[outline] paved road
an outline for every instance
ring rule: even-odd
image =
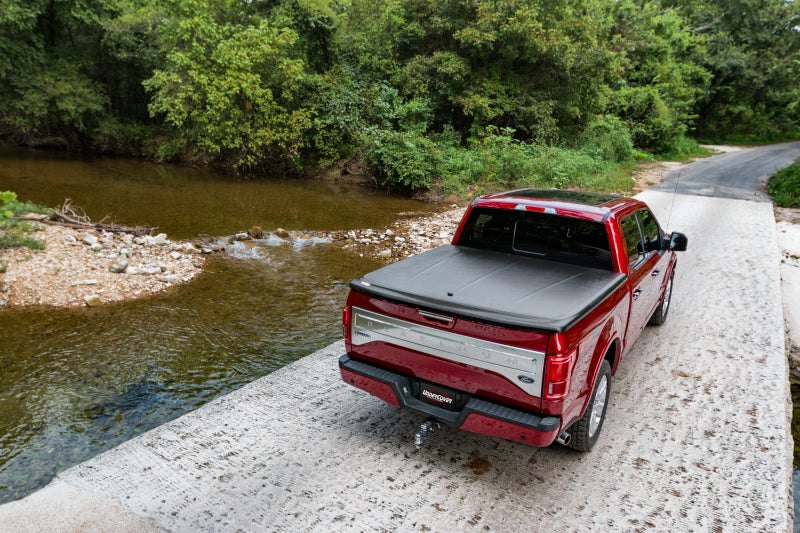
[[[650,189],[683,194],[770,202],[770,197],[764,192],[764,186],[768,178],[778,170],[790,164],[796,159],[800,158],[800,142],[776,144],[731,151],[698,161],[692,164],[678,169],[667,174],[662,183]]]
[[[59,475],[51,485],[19,502],[0,507],[0,530],[61,530],[284,531],[781,531],[791,529],[790,471],[791,463],[790,409],[774,219],[770,203],[652,191],[641,194],[661,219],[690,236],[689,250],[680,257],[671,313],[665,326],[647,329],[614,376],[607,421],[597,447],[588,455],[557,447],[542,449],[445,428],[434,433],[421,451],[415,451],[411,438],[421,418],[394,408],[339,381],[336,360],[343,347],[340,342]]]

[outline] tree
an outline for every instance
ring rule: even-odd
[[[311,126],[311,112],[298,103],[305,73],[303,60],[296,57],[297,34],[292,29],[273,25],[269,20],[239,16],[248,4],[238,0],[196,0],[191,2],[175,2],[167,6],[167,19],[162,28],[161,46],[165,53],[165,61],[143,85],[152,95],[150,110],[152,114],[161,116],[198,149],[231,162],[235,168],[255,167],[271,157],[296,158],[302,145],[303,133]]]
[[[797,89],[797,82],[800,77],[800,29],[800,4],[794,1],[768,0],[753,2],[746,0],[681,0],[667,3],[681,12],[695,34],[705,37],[705,47],[696,49],[693,59],[713,75],[708,93],[697,105],[698,131],[701,135],[724,138],[733,135],[742,137],[767,139],[784,135],[797,130],[800,119],[800,94]]]

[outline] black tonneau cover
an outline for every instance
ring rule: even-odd
[[[445,245],[379,269],[351,282],[351,288],[372,296],[460,317],[507,326],[549,332],[563,332],[575,324],[625,282],[626,275],[588,267],[561,263],[536,258],[452,245]]]

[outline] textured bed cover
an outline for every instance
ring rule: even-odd
[[[372,296],[451,315],[505,326],[549,332],[563,332],[585,316],[625,282],[626,275],[598,269],[522,256],[451,245],[445,245],[379,269],[351,282],[353,289]]]

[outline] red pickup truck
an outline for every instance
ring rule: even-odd
[[[440,422],[469,431],[546,447],[555,441],[581,451],[590,451],[600,435],[609,398],[611,377],[647,324],[663,324],[669,309],[677,252],[687,249],[687,237],[680,233],[666,234],[646,204],[631,198],[573,191],[524,189],[477,198],[469,206],[451,243],[376,270],[352,282],[342,320],[347,353],[338,360],[343,380],[396,406],[428,416],[416,438],[419,447],[428,431]]]

